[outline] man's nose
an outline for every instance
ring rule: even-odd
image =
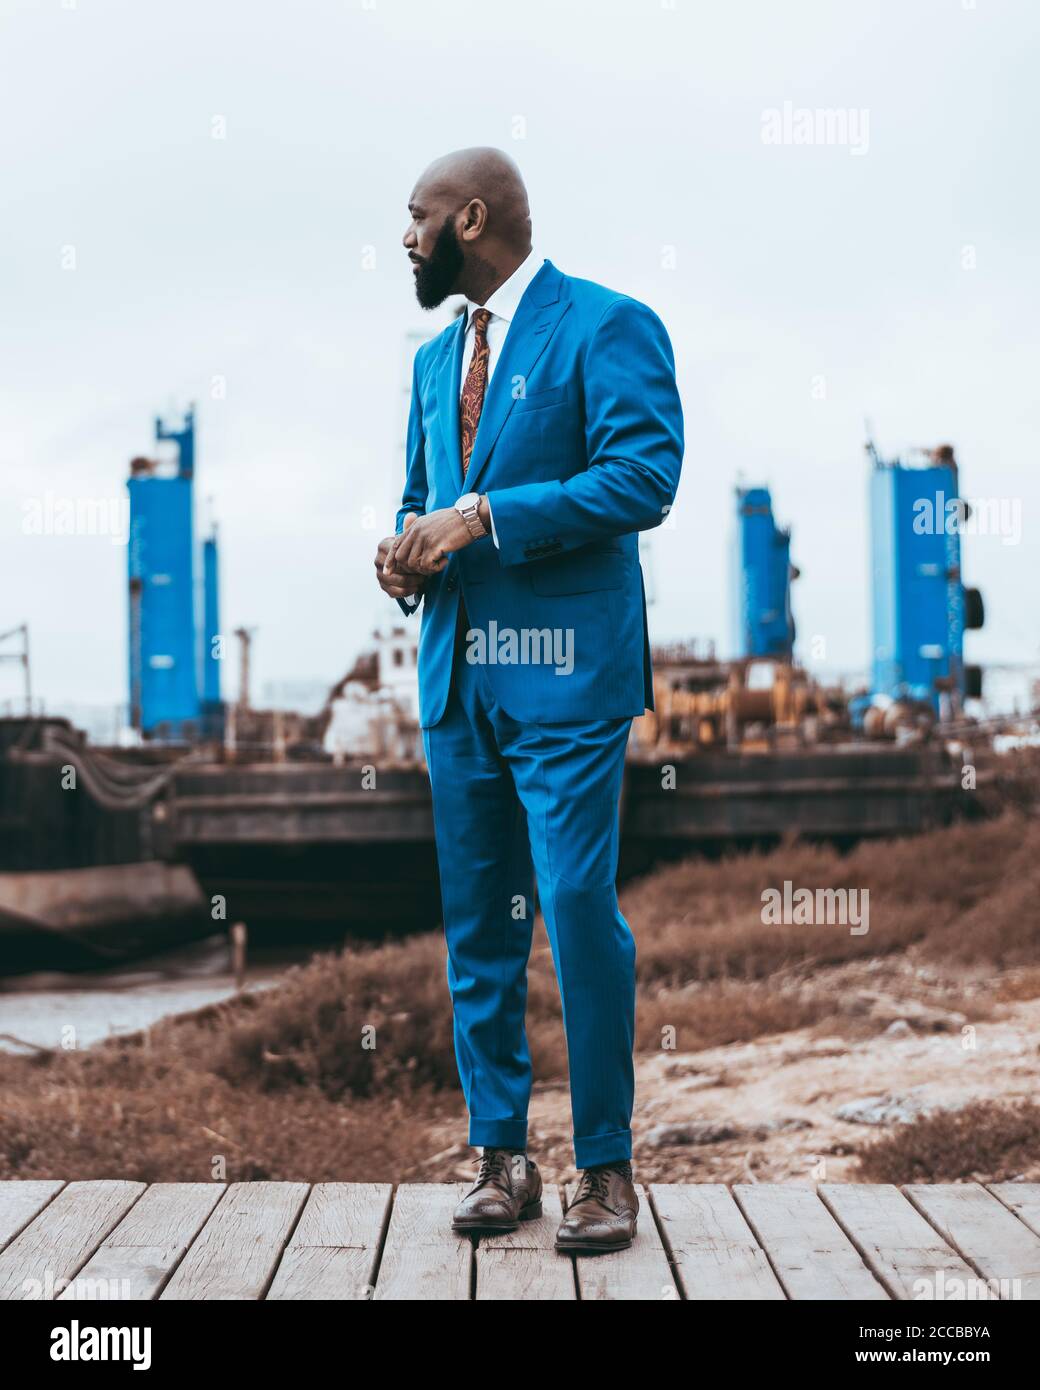
[[[414,227],[410,225],[407,229],[403,237],[403,244],[406,249],[412,249],[417,247],[418,242]]]

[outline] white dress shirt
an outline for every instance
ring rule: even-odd
[[[473,353],[475,334],[473,318],[477,310],[484,308],[490,312],[486,333],[489,351],[487,381],[489,385],[506,336],[524,294],[544,263],[544,258],[534,248],[508,279],[491,294],[483,306],[467,299],[466,306],[467,317],[459,383],[460,398]],[[489,503],[489,513],[494,544],[498,547],[498,540]]]
[[[533,249],[511,276],[492,293],[483,306],[467,299],[466,306],[467,319],[459,384],[460,398],[472,356],[475,336],[473,316],[481,307],[491,311],[486,333],[489,349],[488,372],[488,384],[490,384],[500,352],[511,322],[515,316],[521,299],[545,260]]]

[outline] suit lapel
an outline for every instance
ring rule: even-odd
[[[436,390],[446,454],[457,494],[461,493],[463,484],[461,454],[459,400],[463,346],[465,341],[466,315],[462,314],[454,326],[453,333],[448,335],[436,379]]]
[[[549,262],[545,263],[524,294],[506,335],[482,409],[465,484],[467,491],[476,490],[477,481],[518,396],[516,389],[517,378],[526,383],[568,305],[561,295],[562,274]],[[455,395],[456,456],[461,480],[461,455],[458,443],[458,389]],[[456,370],[461,371],[461,359]]]

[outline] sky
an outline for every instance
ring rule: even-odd
[[[198,510],[220,520],[224,631],[253,626],[255,682],[338,679],[396,608],[377,591],[371,564],[378,538],[390,531],[402,477],[409,334],[437,332],[451,312],[419,310],[402,243],[410,188],[431,158],[467,144],[500,145],[518,161],[528,183],[538,249],[565,272],[599,281],[649,303],[663,318],[675,349],[688,446],[672,525],[654,533],[647,549],[653,638],[728,641],[734,485],[768,483],[779,521],[792,525],[800,651],[820,671],[864,670],[870,649],[865,420],[884,455],[950,441],[958,452],[963,493],[1017,507],[1019,535],[965,537],[963,576],[984,591],[988,621],[966,653],[982,663],[1040,661],[1037,441],[1040,301],[1037,270],[1040,7],[1027,0],[737,0],[725,5],[695,0],[324,0],[165,0],[0,0],[0,630],[30,623],[35,690],[49,708],[126,700],[126,549],[120,534],[48,534],[47,517],[83,500],[120,511],[130,457],[154,452],[154,416],[198,403]],[[0,708],[20,690],[16,669],[0,663]]]

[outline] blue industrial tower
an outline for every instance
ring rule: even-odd
[[[129,589],[129,665],[130,723],[147,737],[174,741],[191,740],[201,732],[203,705],[213,697],[219,704],[219,676],[210,674],[211,662],[201,667],[199,633],[217,629],[216,542],[212,540],[212,556],[204,563],[204,615],[199,615],[198,577],[202,563],[195,553],[193,491],[195,441],[193,408],[189,408],[181,429],[166,428],[160,418],[155,421],[155,442],[174,441],[178,451],[172,470],[147,457],[131,460],[129,481],[130,521],[128,569]]]
[[[736,492],[737,516],[735,594],[736,599],[735,652],[736,657],[770,657],[791,660],[796,629],[791,608],[791,581],[799,573],[790,560],[791,530],[778,528],[774,520],[769,489],[764,487],[738,488]]]
[[[202,716],[205,732],[210,736],[220,736],[222,729],[223,709],[220,686],[221,659],[216,647],[219,634],[219,590],[217,529],[214,523],[211,533],[202,543],[202,639],[200,653],[200,685],[202,704]]]
[[[977,589],[965,589],[961,577],[961,524],[968,510],[959,495],[958,470],[951,445],[918,453],[911,462],[881,459],[871,442],[866,446],[871,460],[870,492],[873,593],[873,693],[897,700],[929,702],[938,714],[957,711],[964,698],[981,694],[980,668],[963,664],[964,630],[983,626],[982,598]]]

